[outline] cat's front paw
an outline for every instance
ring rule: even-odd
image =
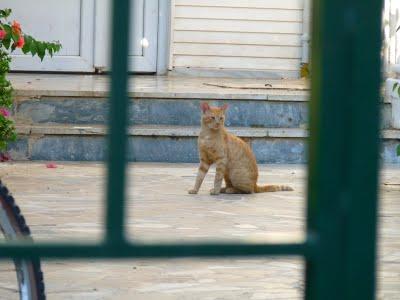
[[[219,195],[220,193],[220,189],[216,189],[214,188],[210,190],[210,195]]]
[[[191,189],[187,192],[190,194],[197,194],[198,192],[198,191],[194,189]]]

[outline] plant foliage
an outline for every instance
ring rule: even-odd
[[[12,9],[0,9],[0,153],[6,150],[8,143],[16,140],[16,134],[14,122],[10,116],[10,111],[13,105],[13,89],[11,83],[7,78],[10,68],[11,58],[10,54],[19,48],[24,54],[30,54],[39,57],[42,62],[46,54],[51,56],[60,51],[62,45],[58,42],[50,42],[40,41],[25,33],[23,31],[19,22],[15,21],[11,22],[8,20],[12,13]]]

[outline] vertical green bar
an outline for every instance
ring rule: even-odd
[[[113,1],[112,59],[111,96],[109,119],[110,119],[108,153],[109,157],[108,166],[107,199],[106,224],[106,242],[111,245],[115,245],[124,242],[124,211],[125,191],[127,139],[126,132],[127,121],[128,101],[127,87],[128,81],[128,69],[129,27],[130,0]]]
[[[346,287],[348,299],[375,299],[376,271],[376,260],[378,193],[379,147],[380,138],[379,133],[381,69],[382,15],[383,1],[377,0],[373,1],[358,0],[353,3],[352,9],[358,12],[359,16],[354,23],[355,30],[354,39],[354,44],[352,52],[353,81],[351,83],[351,111],[355,112],[353,116],[353,125],[349,134],[354,144],[349,153],[350,157],[349,182],[350,189],[347,198],[347,206],[349,211],[348,230],[346,237],[347,246]]]
[[[312,70],[312,98],[310,106],[310,136],[307,230],[314,243],[313,255],[307,258],[306,267],[306,300],[350,299],[375,299],[375,280],[377,201],[377,185],[379,138],[379,103],[381,24],[382,0],[320,0],[313,3]]]

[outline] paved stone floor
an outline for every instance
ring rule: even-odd
[[[193,185],[196,165],[174,164],[135,164],[130,166],[129,175],[128,230],[130,238],[145,241],[205,241],[210,239],[219,241],[236,240],[249,241],[302,241],[303,235],[306,173],[304,166],[260,166],[260,183],[283,183],[292,185],[296,191],[250,195],[221,195],[214,198],[207,193],[212,184],[212,175],[208,176],[199,195],[189,195],[186,191]],[[66,261],[55,260],[43,262],[48,299],[253,299],[301,299],[303,288],[303,264],[301,258],[237,258],[219,260],[205,259],[158,260]],[[35,240],[99,240],[102,236],[102,227],[104,187],[104,168],[99,164],[58,164],[58,169],[47,169],[44,163],[17,163],[13,164],[0,164],[0,177],[14,194],[32,230]],[[379,299],[400,299],[400,193],[400,168],[386,167],[382,173],[380,222]],[[11,262],[1,262],[0,267],[0,299],[16,299]]]

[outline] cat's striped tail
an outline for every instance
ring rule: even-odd
[[[255,192],[258,193],[270,192],[287,191],[291,191],[295,190],[293,188],[289,186],[279,185],[270,185],[260,186],[256,185],[256,187]]]

